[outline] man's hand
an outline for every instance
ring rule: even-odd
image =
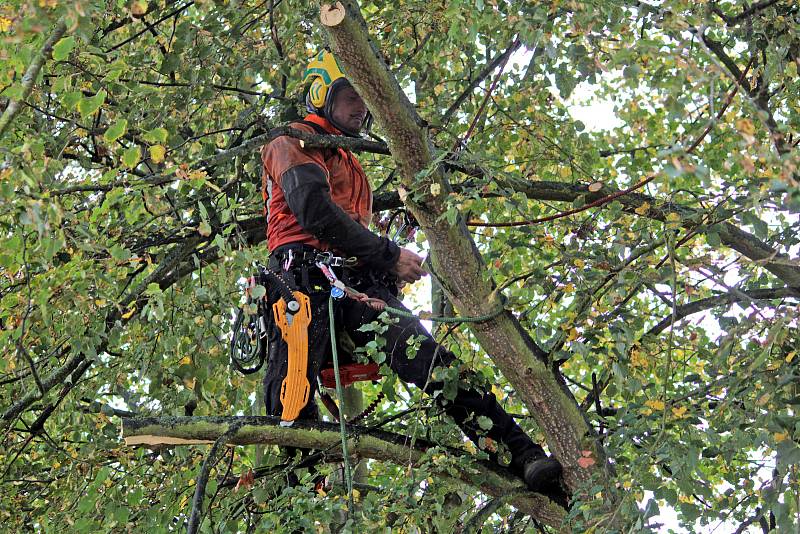
[[[422,267],[423,258],[416,254],[406,249],[400,249],[400,255],[395,266],[391,271],[398,276],[401,281],[411,283],[418,281],[427,273]]]

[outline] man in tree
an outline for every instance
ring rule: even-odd
[[[303,380],[305,389],[290,409],[285,390],[292,374],[288,345],[273,328],[264,385],[267,412],[290,422],[296,418],[315,418],[314,387],[321,368],[330,356],[329,310],[330,272],[346,278],[348,285],[395,308],[405,308],[397,297],[397,281],[413,283],[425,275],[421,257],[368,230],[373,199],[368,180],[356,157],[347,150],[306,148],[296,137],[280,136],[262,148],[264,200],[267,205],[267,234],[271,269],[287,275],[309,299],[308,351]],[[482,434],[505,446],[511,454],[510,468],[534,491],[557,494],[561,466],[557,460],[547,457],[541,446],[533,442],[497,402],[493,393],[461,384],[450,402],[441,394],[435,397],[468,437],[477,444]],[[322,51],[312,59],[305,72],[305,81],[311,83],[305,100],[310,115],[290,125],[301,132],[358,137],[371,120],[365,104],[344,76],[331,53]],[[435,342],[418,320],[401,317],[383,333],[388,364],[404,382],[411,382],[429,393],[443,389],[443,383],[431,379],[433,367],[457,364],[455,356]],[[358,328],[375,320],[380,313],[363,302],[345,298],[334,301],[337,325],[360,347],[375,336]],[[423,338],[415,355],[408,356],[407,351],[410,336]],[[280,299],[277,288],[269,288],[270,303]],[[357,258],[354,265],[345,258]]]

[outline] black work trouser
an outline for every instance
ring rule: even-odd
[[[443,400],[442,395],[437,396],[448,415],[452,417],[466,435],[477,445],[481,431],[476,419],[481,416],[489,417],[493,426],[484,434],[507,447],[512,457],[511,468],[520,469],[528,459],[545,455],[543,449],[531,440],[513,419],[498,403],[494,394],[476,389],[459,387],[452,401]],[[432,369],[438,366],[451,366],[456,360],[455,355],[438,345],[417,319],[392,316],[397,321],[380,334],[385,340],[386,363],[403,381],[412,383],[430,393],[443,388],[443,382],[430,381]],[[311,388],[309,401],[299,418],[317,418],[317,409],[313,400],[317,377],[321,369],[330,366],[331,356],[328,303],[330,285],[315,266],[309,266],[305,277],[295,268],[295,279],[299,289],[310,296],[312,317],[308,330],[309,353],[308,378]],[[269,415],[281,415],[280,389],[288,367],[288,348],[275,326],[270,337],[270,350],[264,382],[265,404]],[[337,330],[345,330],[356,346],[364,346],[375,337],[375,333],[359,331],[359,327],[376,320],[381,313],[367,305],[345,297],[334,301],[334,314]],[[406,309],[386,283],[369,273],[355,273],[349,280],[351,286],[370,296],[384,300],[390,307]],[[408,342],[411,335],[423,337],[416,354],[410,359],[407,354]],[[270,303],[280,298],[274,288],[269,288]],[[277,262],[272,262],[270,267],[277,267]],[[309,283],[303,288],[303,278]]]

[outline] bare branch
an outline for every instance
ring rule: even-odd
[[[197,480],[195,491],[192,503],[192,508],[187,529],[187,534],[195,534],[199,529],[202,517],[203,502],[205,494],[205,490],[209,477],[212,465],[215,464],[221,446],[227,443],[230,438],[235,435],[239,428],[238,424],[235,423],[218,438],[217,438],[203,463],[200,474]]]
[[[485,80],[500,64],[504,64],[508,59],[521,45],[521,41],[517,38],[504,52],[494,57],[484,68],[475,79],[472,80],[464,90],[449,107],[442,116],[440,123],[442,127],[448,123],[455,112],[471,94],[477,86]]]
[[[118,49],[136,39],[143,34],[149,31],[162,22],[179,14],[186,9],[195,4],[194,0],[192,0],[179,7],[152,23],[146,23],[145,28],[137,32],[130,37],[106,50],[107,54]]]

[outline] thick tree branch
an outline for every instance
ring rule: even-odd
[[[309,134],[287,126],[281,126],[272,129],[267,133],[251,138],[237,146],[220,152],[210,157],[193,164],[191,168],[197,170],[206,170],[259,147],[280,136],[286,135],[300,139],[307,146],[313,148],[344,148],[356,152],[365,151],[383,154],[389,154],[388,148],[384,144],[366,140],[341,136]],[[153,173],[145,176],[139,180],[134,181],[127,179],[117,180],[103,184],[84,184],[63,188],[52,192],[53,195],[64,195],[82,192],[93,192],[110,191],[115,188],[124,187],[158,186],[170,183],[179,179],[173,174],[165,174]]]
[[[730,19],[730,24],[735,24],[751,16],[759,11],[763,10],[779,2],[781,0],[763,0],[760,2],[758,2],[747,8],[740,14]]]
[[[122,419],[122,434],[126,445],[184,445],[213,443],[236,425],[237,429],[225,438],[230,445],[278,445],[308,449],[341,451],[341,436],[337,424],[296,420],[292,427],[280,427],[278,418],[263,416],[245,416],[241,417],[175,417]],[[500,497],[519,492],[509,503],[549,525],[559,526],[565,513],[563,509],[545,497],[526,491],[520,481],[512,477],[499,467],[476,460],[471,468],[452,475],[447,467],[441,470],[440,475],[476,487],[488,495]],[[407,437],[383,431],[371,430],[361,427],[348,426],[348,451],[356,457],[369,458],[401,465],[420,465],[426,451],[435,445],[419,439],[415,440],[414,448],[409,448]],[[459,454],[457,450],[447,449],[449,455]]]
[[[83,363],[86,359],[84,355],[79,353],[74,355],[67,360],[67,362],[41,381],[43,390],[47,392],[57,385],[63,383],[65,379]],[[18,416],[34,403],[42,397],[41,393],[38,389],[33,392],[24,395],[5,410],[0,417],[0,428],[4,429],[15,421]]]
[[[632,192],[614,199],[622,204],[625,212],[637,216],[642,216],[655,220],[665,221],[668,214],[673,212],[680,215],[683,227],[704,234],[712,232],[718,234],[723,244],[762,266],[791,287],[800,290],[800,268],[790,259],[754,236],[727,222],[710,225],[699,224],[703,217],[703,212],[674,202],[665,202],[648,195]],[[595,192],[590,192],[587,185],[548,181],[530,181],[518,179],[496,179],[501,187],[523,193],[531,200],[573,202],[583,196],[588,203],[619,193],[618,189],[607,185]],[[390,209],[402,205],[398,195],[395,191],[376,196],[376,205],[380,205],[383,209]],[[651,207],[642,215],[635,210],[645,204]],[[489,193],[484,197],[498,197],[501,193]],[[456,188],[456,191],[469,187],[473,184],[466,184],[461,188]]]
[[[0,140],[14,118],[21,108],[22,104],[32,92],[33,86],[38,75],[45,62],[50,58],[53,47],[58,40],[63,36],[66,31],[66,22],[62,17],[57,23],[52,33],[47,39],[40,50],[34,57],[32,61],[21,80],[22,92],[19,99],[9,101],[7,106],[0,119]]]
[[[745,290],[715,296],[697,300],[677,307],[674,314],[675,322],[679,321],[688,316],[696,313],[727,304],[731,304],[745,300],[770,300],[786,298],[798,298],[798,293],[790,288],[771,288],[771,289]],[[644,337],[657,335],[669,327],[673,322],[673,314],[663,319],[649,330]]]

